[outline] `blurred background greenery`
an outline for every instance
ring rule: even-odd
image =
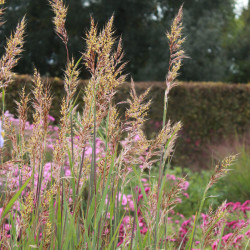
[[[236,148],[238,153],[238,157],[234,164],[230,167],[230,171],[226,177],[224,177],[209,190],[205,204],[205,211],[207,212],[210,205],[214,208],[218,207],[223,201],[227,200],[227,202],[238,202],[243,203],[250,198],[250,181],[249,183],[250,175],[250,150],[246,148],[244,144]],[[189,187],[187,191],[190,197],[181,197],[182,203],[176,207],[176,211],[181,213],[188,217],[192,215],[193,211],[197,210],[199,203],[198,201],[200,200],[203,194],[206,184],[208,183],[213,172],[213,170],[203,170],[199,172],[191,170],[190,168],[173,167],[170,173],[180,177],[187,176],[187,180],[189,181]]]
[[[250,12],[249,3],[245,0],[245,8],[239,8],[239,4],[243,0],[215,0],[211,1],[203,0],[93,0],[64,0],[69,7],[69,13],[66,24],[70,38],[69,43],[70,53],[78,59],[85,46],[85,42],[82,38],[89,27],[90,15],[94,17],[100,28],[114,12],[115,18],[116,35],[122,35],[126,55],[125,59],[129,62],[126,70],[131,74],[136,81],[164,80],[168,63],[168,46],[165,33],[169,26],[180,5],[184,2],[184,33],[187,37],[185,48],[186,52],[193,59],[185,61],[179,80],[187,81],[219,81],[239,83],[250,82]],[[33,65],[38,68],[42,75],[55,76],[62,76],[62,70],[65,65],[65,51],[54,31],[52,23],[52,13],[47,0],[7,0],[4,19],[9,21],[2,26],[0,34],[0,53],[4,53],[5,39],[13,31],[18,20],[25,14],[27,15],[27,32],[25,48],[22,58],[15,71],[22,74],[33,74]],[[85,79],[89,76],[84,69],[81,77]]]

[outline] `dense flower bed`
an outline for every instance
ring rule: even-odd
[[[250,200],[241,204],[240,202],[229,202],[224,204],[223,210],[226,210],[230,213],[226,220],[219,220],[216,224],[225,223],[221,245],[225,247],[229,241],[235,249],[241,249],[250,237],[250,221],[249,217],[250,205]],[[120,226],[118,247],[128,245],[131,239],[131,229],[133,228],[134,212],[138,214],[138,224],[141,234],[146,234],[148,230],[148,226],[145,219],[145,214],[143,211],[144,202],[143,195],[140,187],[136,186],[136,190],[137,198],[127,192],[122,194],[118,193],[118,200],[120,201],[125,212],[125,215]],[[174,207],[168,211],[167,220],[169,235],[166,239],[161,239],[161,241],[171,242],[173,247],[181,244],[185,245],[188,239],[187,235],[192,229],[195,218],[195,214],[188,219],[182,214],[176,212]],[[19,170],[18,165],[14,163],[8,165],[8,167],[0,170],[1,174],[0,190],[4,190],[6,187],[14,193],[21,187],[20,177],[25,180],[32,175],[32,169],[28,165]],[[43,165],[43,177],[41,185],[41,192],[46,192],[46,188],[51,180],[51,178],[55,178],[58,173],[49,161]],[[48,126],[50,135],[47,140],[46,147],[49,154],[54,150],[53,146],[58,137],[58,127],[53,125],[54,119],[52,116],[47,116],[51,124]],[[188,191],[189,185],[189,181],[185,181],[180,184],[181,194],[176,200],[176,204],[181,205],[183,199],[189,199]],[[202,219],[201,226],[196,230],[199,235],[209,224],[211,214],[201,214]],[[168,183],[168,188],[178,185],[178,183],[182,178],[176,176],[168,173],[165,177]],[[13,217],[17,216],[17,222],[21,223],[22,219],[21,217],[22,213],[19,202],[15,202],[12,211]],[[96,141],[98,159],[104,156],[104,144],[101,139],[97,138]],[[69,159],[65,161],[64,172],[65,179],[73,178],[70,168]],[[7,111],[5,116],[13,125],[17,129],[19,125],[20,121]],[[148,178],[143,178],[142,180],[146,195],[150,197],[150,187]],[[9,239],[11,226],[10,222],[6,221],[3,225],[5,232],[5,237]],[[31,135],[33,125],[26,121],[25,128],[25,133],[27,137]],[[32,188],[30,183],[21,194],[28,199]],[[87,161],[91,162],[92,148],[90,144],[86,150]],[[38,173],[34,174],[34,188],[36,189],[39,182]],[[220,240],[216,240],[212,243],[212,249],[216,250]],[[214,237],[218,237],[222,232],[216,229],[212,232]],[[72,191],[68,197],[69,204],[72,204]],[[108,233],[110,229],[108,223],[104,232]],[[235,230],[242,232],[235,237]],[[194,245],[199,247],[200,241],[196,241]],[[136,200],[138,209],[135,212],[135,202]],[[0,218],[2,213],[3,208],[0,208]],[[133,231],[137,230],[136,224]],[[33,199],[33,205],[37,202]],[[75,136],[74,140],[79,139]],[[4,143],[8,144],[7,139]],[[72,142],[68,140],[69,145]],[[33,208],[30,208],[30,214]],[[75,144],[76,149],[77,151],[77,144]],[[40,238],[43,237],[41,232]],[[42,223],[46,224],[46,220]],[[105,202],[108,203],[108,198]],[[20,226],[16,225],[17,229]],[[126,141],[121,144],[124,145]]]

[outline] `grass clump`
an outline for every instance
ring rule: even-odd
[[[174,207],[180,202],[179,198],[188,186],[185,178],[179,178],[171,184],[168,173],[168,167],[174,151],[174,145],[181,127],[181,123],[172,124],[167,118],[168,95],[171,89],[177,85],[176,80],[182,61],[185,56],[181,46],[185,39],[182,36],[182,6],[175,18],[167,36],[169,40],[170,54],[169,70],[167,74],[162,128],[156,138],[150,140],[144,135],[143,127],[151,102],[144,101],[150,90],[138,96],[132,80],[130,98],[126,102],[128,106],[125,115],[125,120],[121,120],[113,100],[117,87],[123,83],[126,77],[122,72],[126,64],[123,60],[122,39],[118,41],[116,49],[113,26],[113,16],[100,32],[92,18],[90,30],[86,33],[86,49],[77,61],[70,58],[67,46],[68,36],[65,26],[67,9],[62,0],[52,0],[50,4],[55,14],[54,23],[56,32],[61,39],[68,54],[64,80],[65,96],[62,100],[60,127],[53,127],[53,118],[48,114],[54,97],[48,85],[43,82],[38,71],[34,69],[32,97],[26,95],[24,89],[17,104],[19,116],[18,120],[4,111],[4,97],[12,75],[12,70],[21,51],[24,31],[24,18],[19,25],[16,32],[10,39],[6,48],[6,54],[1,61],[1,81],[3,106],[2,113],[2,130],[6,135],[0,139],[5,140],[1,153],[1,193],[0,244],[3,249],[15,248],[20,249],[36,248],[43,249],[114,249],[119,247],[125,249],[146,248],[151,249],[168,248],[191,249],[195,245],[205,248],[212,244],[224,246],[244,244],[249,234],[247,230],[247,222],[243,221],[232,233],[224,234],[225,224],[231,211],[225,202],[214,211],[210,210],[206,220],[202,219],[203,206],[209,190],[228,170],[235,157],[229,157],[218,164],[206,187],[195,217],[184,221],[184,215],[176,214],[183,220],[181,224],[169,222],[175,214]],[[85,89],[83,97],[84,108],[82,112],[78,112],[75,102],[77,95],[76,91],[78,84],[79,68],[81,64],[87,68],[91,76]],[[30,101],[34,108],[33,123],[27,122],[27,112]],[[152,170],[159,165],[157,177],[153,175]]]

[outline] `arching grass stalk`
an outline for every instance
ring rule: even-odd
[[[73,126],[73,115],[72,113],[75,106],[75,104],[77,100],[80,93],[78,93],[77,98],[76,96],[75,100],[71,106],[70,104],[71,109],[70,107],[70,124],[71,140],[71,147],[72,161],[73,167],[74,165],[74,143]],[[69,82],[71,82],[73,78],[79,64],[82,61],[83,57],[84,56],[81,56],[74,66],[74,67],[71,73],[70,77]],[[66,46],[67,56],[67,61],[69,64],[68,49],[67,44],[64,46]]]
[[[157,247],[160,239],[160,235],[158,231],[159,228],[158,223],[159,225],[159,221],[161,210],[161,206],[163,194],[163,191],[165,186],[166,178],[163,178],[163,182],[162,180],[160,188],[159,193],[157,193],[157,205],[156,216],[156,220],[155,225],[156,223],[155,230],[155,238],[156,236],[154,243],[155,250]]]
[[[191,250],[192,248],[197,222],[199,220],[202,210],[204,206],[205,201],[207,197],[207,193],[210,188],[216,183],[217,183],[219,179],[225,176],[229,170],[229,168],[232,164],[235,161],[236,157],[235,155],[227,157],[222,161],[222,162],[217,165],[216,165],[214,173],[211,177],[203,193],[203,194],[199,207],[196,219],[193,226],[192,233],[189,238],[186,248],[187,249]]]
[[[1,215],[0,222],[0,228],[1,228],[4,217],[6,216],[14,204],[15,202],[19,197],[23,191],[29,183],[32,178],[32,175],[23,185],[12,198],[7,205]]]
[[[95,199],[95,216],[96,214],[96,90],[98,87],[98,83],[97,81],[97,85],[95,81],[93,88],[93,127],[93,131],[92,150],[92,158],[91,163],[90,182],[90,193],[89,204],[91,204],[92,203],[93,195]]]
[[[220,250],[221,248],[222,239],[224,232],[224,228],[225,230],[226,223],[224,222],[222,227],[219,239],[219,241],[217,249]]]
[[[164,97],[164,103],[162,125],[163,129],[166,125],[167,113],[168,101],[168,97],[170,90],[174,87],[178,85],[176,81],[176,77],[178,76],[178,72],[181,66],[181,63],[182,59],[187,58],[184,53],[184,52],[181,48],[182,43],[185,41],[185,38],[182,38],[182,28],[183,30],[182,24],[183,6],[181,6],[177,15],[173,21],[171,28],[171,32],[166,34],[169,41],[169,47],[170,53],[169,66],[166,78],[166,87]],[[163,165],[164,147],[162,147],[162,152],[160,158],[159,174],[158,181],[158,196],[162,180],[162,175],[164,166]]]
[[[4,112],[5,108],[5,88],[6,87],[2,88],[2,116],[1,125],[1,129],[3,129],[4,123],[4,114],[5,110]],[[3,164],[3,157],[1,148],[0,147],[0,152],[1,156],[0,154],[1,160],[1,164]],[[4,135],[0,135],[2,138],[3,136]],[[1,131],[0,131],[1,134],[3,132]],[[4,138],[2,139],[4,140]],[[2,142],[4,143],[4,141]]]
[[[181,37],[182,33],[182,28],[183,30],[182,24],[183,6],[181,6],[177,15],[173,21],[171,28],[171,32],[167,34],[169,42],[170,57],[169,62],[169,66],[166,78],[166,86],[164,98],[163,121],[162,127],[165,128],[166,124],[167,112],[168,100],[168,96],[171,89],[177,85],[175,81],[176,77],[178,76],[178,72],[181,66],[182,59],[186,58],[182,49],[181,51],[181,45],[186,39]],[[164,164],[163,165],[164,159],[164,147],[162,146],[160,158],[159,174],[158,179],[157,202],[159,204],[160,194],[160,190],[162,187],[162,183]],[[158,233],[158,221],[156,221],[155,236],[155,244],[157,243]],[[160,211],[157,211],[157,216],[159,216]]]

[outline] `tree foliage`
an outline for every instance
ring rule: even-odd
[[[66,25],[70,32],[69,48],[70,54],[77,58],[81,57],[79,51],[85,47],[85,40],[79,39],[89,27],[89,15],[93,16],[100,26],[114,13],[115,19],[116,35],[122,35],[124,47],[126,52],[126,59],[129,63],[126,70],[137,80],[164,80],[169,58],[167,40],[163,32],[170,26],[170,22],[183,0],[64,0],[69,7]],[[215,0],[211,1],[203,0],[186,0],[184,4],[184,34],[188,34],[185,46],[187,53],[192,59],[186,61],[180,76],[180,80],[211,81],[223,81],[246,82],[250,80],[249,71],[249,8],[244,11],[239,19],[235,18],[234,7],[234,0]],[[13,30],[18,18],[26,13],[28,22],[25,49],[22,59],[16,69],[17,72],[31,74],[33,66],[38,67],[42,75],[61,76],[66,55],[63,47],[56,36],[50,24],[52,13],[47,0],[34,1],[30,0],[9,0],[6,9],[5,19],[10,21],[3,25],[0,35],[0,52],[2,53],[5,45],[2,41]],[[83,71],[82,78],[88,77],[88,73]]]
[[[229,59],[231,60],[231,73],[228,78],[230,81],[239,82],[250,82],[250,26],[250,3],[249,1],[248,8],[244,9],[240,17],[236,21],[235,25],[234,34],[231,40],[227,44],[227,50],[230,51],[230,55]]]

